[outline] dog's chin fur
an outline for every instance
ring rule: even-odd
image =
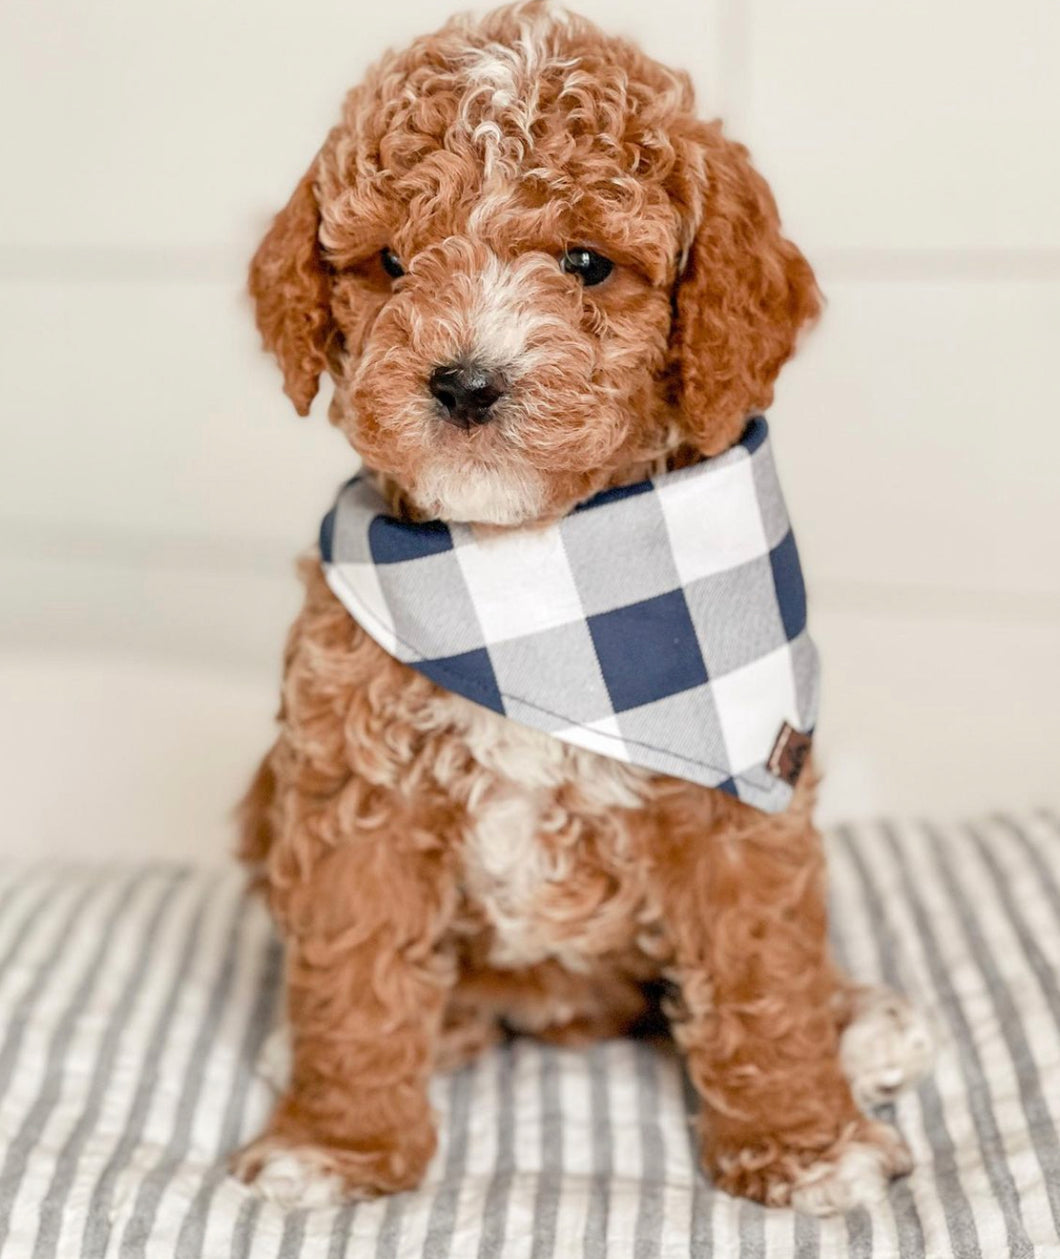
[[[542,515],[546,498],[541,476],[530,469],[502,468],[473,464],[463,467],[453,463],[439,464],[426,467],[406,494],[418,513],[428,519],[512,527],[534,522]]]
[[[305,1200],[402,1190],[418,1183],[436,1146],[427,1082],[435,1065],[468,1058],[514,1027],[572,1044],[623,1033],[648,1011],[647,985],[668,984],[666,1011],[702,1102],[699,1130],[704,1164],[721,1187],[765,1202],[836,1211],[869,1199],[907,1162],[896,1134],[860,1115],[840,1058],[840,1033],[856,1014],[850,987],[828,958],[822,849],[811,819],[815,775],[807,769],[788,812],[764,816],[726,795],[633,768],[522,728],[441,689],[382,651],[334,599],[316,562],[305,564],[306,602],[288,640],[279,733],[244,802],[242,856],[258,870],[286,944],[293,1073],[264,1135],[239,1158],[239,1172],[273,1194]],[[724,450],[738,438],[748,415],[769,405],[776,376],[819,304],[812,271],[781,231],[772,195],[741,147],[695,117],[690,81],[584,21],[531,0],[478,19],[462,18],[382,60],[348,96],[340,119],[255,254],[249,281],[259,326],[298,411],[306,414],[325,370],[336,383],[330,412],[396,505],[416,516],[508,527],[554,518],[597,490]],[[432,409],[431,371],[469,356],[501,374],[509,389],[494,424],[461,434]],[[575,244],[599,250],[617,264],[604,284],[586,288],[559,260]],[[381,261],[383,247],[394,250],[406,273],[393,280]],[[879,1079],[907,1078],[886,1060]],[[857,1063],[857,1036],[847,1039],[846,1060]]]

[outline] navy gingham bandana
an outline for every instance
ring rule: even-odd
[[[513,720],[615,759],[724,791],[769,813],[786,808],[808,750],[817,710],[819,673],[816,651],[806,629],[806,598],[798,554],[776,473],[765,418],[755,417],[738,444],[717,458],[597,495],[550,527],[487,532],[466,524],[414,523],[393,517],[369,477],[357,476],[345,486],[321,527],[320,547],[327,584],[365,631],[388,652],[440,685]]]

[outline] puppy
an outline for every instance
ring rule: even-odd
[[[279,733],[244,801],[241,857],[259,870],[286,946],[292,1074],[265,1133],[237,1157],[238,1174],[288,1203],[392,1192],[417,1185],[436,1147],[427,1083],[433,1070],[469,1059],[510,1029],[573,1045],[625,1032],[645,1016],[649,992],[667,980],[666,1011],[701,1102],[697,1125],[704,1168],[728,1192],[824,1214],[870,1201],[911,1164],[898,1133],[860,1111],[911,1082],[926,1062],[926,1028],[899,998],[852,987],[828,957],[822,848],[812,821],[815,772],[807,765],[785,810],[766,814],[727,794],[563,743],[450,692],[381,649],[335,598],[314,559],[303,564],[306,600],[288,639]],[[259,327],[298,413],[307,414],[324,372],[334,383],[330,412],[396,515],[504,531],[542,528],[601,491],[697,464],[734,447],[750,417],[770,403],[776,376],[820,304],[810,265],[781,232],[772,195],[741,147],[695,116],[690,81],[581,19],[530,2],[454,22],[381,61],[347,97],[341,117],[259,247],[249,277]]]

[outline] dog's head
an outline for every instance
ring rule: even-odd
[[[598,490],[671,461],[718,452],[735,442],[748,415],[769,404],[776,375],[819,303],[812,272],[798,250],[781,236],[773,198],[742,148],[694,116],[691,82],[589,24],[536,1],[503,8],[480,21],[462,18],[379,63],[346,99],[343,116],[257,250],[249,278],[261,333],[282,366],[287,394],[305,415],[326,369],[335,381],[330,417],[412,513],[507,526],[557,516]]]

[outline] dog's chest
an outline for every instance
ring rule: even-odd
[[[602,954],[629,949],[647,919],[643,870],[635,852],[629,823],[632,812],[644,805],[650,776],[644,771],[565,744],[450,695],[443,701],[460,725],[475,765],[463,841],[463,887],[469,905],[485,920],[491,935],[489,963],[501,967],[525,967],[552,957],[574,970],[585,969]]]

